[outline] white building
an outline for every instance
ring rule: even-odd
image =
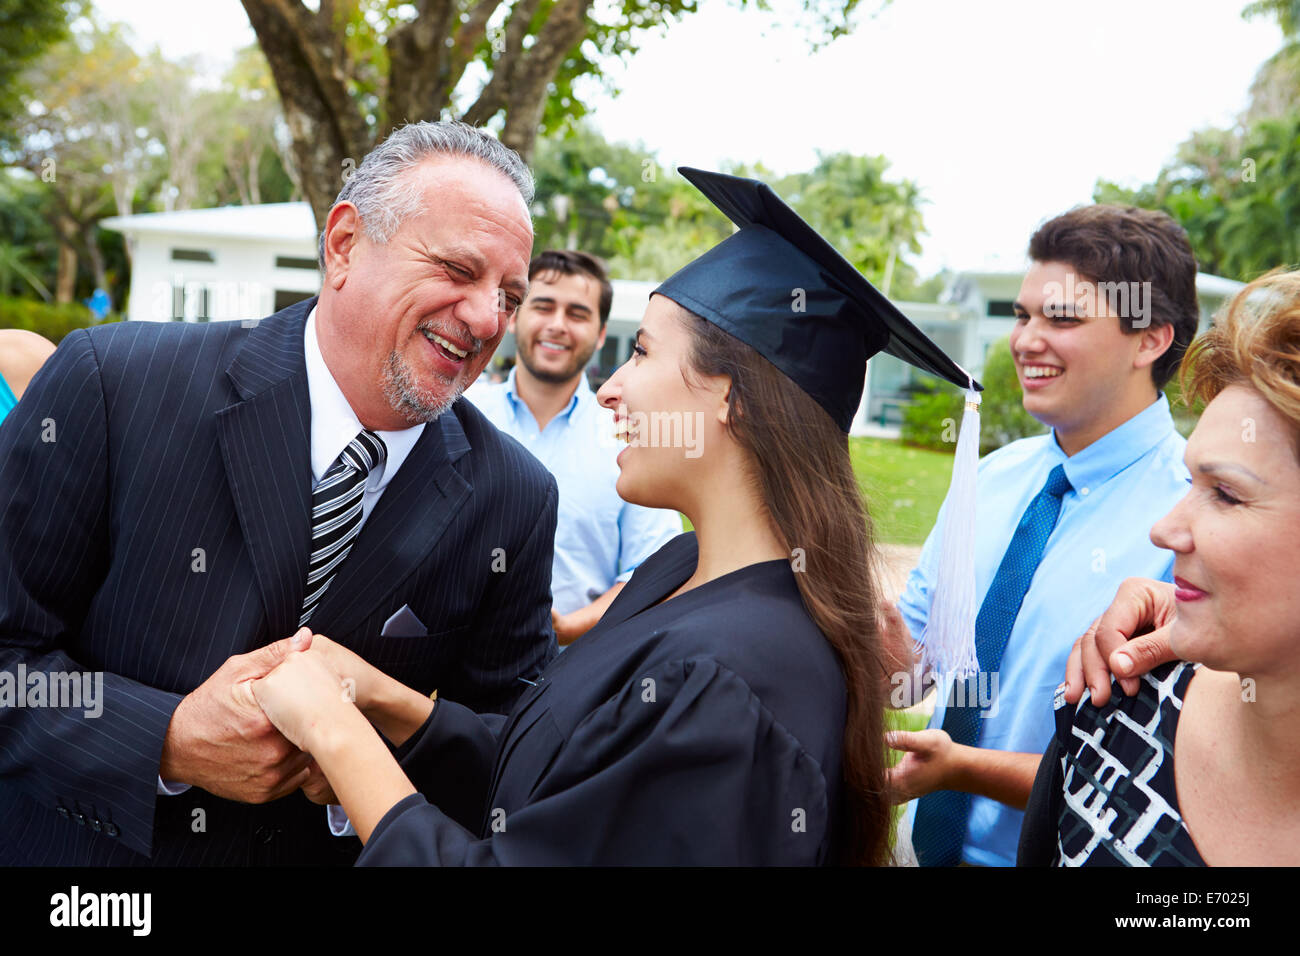
[[[99,225],[123,233],[132,254],[132,276],[125,317],[133,321],[211,321],[261,318],[319,292],[320,280],[317,264],[317,231],[309,204],[300,202],[144,214],[104,219]],[[616,280],[605,346],[591,362],[606,375],[629,357],[633,339],[654,282]],[[514,338],[508,335],[497,351],[499,359],[514,356]]]
[[[105,219],[100,225],[124,233],[132,254],[132,276],[126,316],[128,320],[199,321],[261,318],[318,292],[317,229],[308,203],[302,202],[145,214]],[[898,303],[900,309],[961,366],[979,378],[989,346],[1010,333],[1015,321],[1012,309],[1024,272],[1000,266],[955,273],[939,303]],[[894,357],[881,354],[868,363],[867,385],[853,432],[894,431],[920,373]],[[613,279],[614,293],[605,346],[592,359],[593,372],[600,378],[607,375],[630,356],[632,340],[655,282]],[[1243,284],[1212,275],[1197,274],[1197,287],[1204,328],[1212,315]],[[515,355],[514,339],[507,334],[498,351],[498,359]]]

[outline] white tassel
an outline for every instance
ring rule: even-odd
[[[972,389],[967,391],[942,531],[942,547],[934,596],[918,650],[921,655],[921,674],[942,680],[951,677],[960,679],[974,675],[979,669],[975,643],[976,614],[974,553],[976,517],[976,481],[979,456],[979,394]]]

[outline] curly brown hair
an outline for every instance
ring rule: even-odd
[[[1251,282],[1237,293],[1217,317],[1213,326],[1192,343],[1179,379],[1186,401],[1208,402],[1230,385],[1244,385],[1254,389],[1293,426],[1293,436],[1300,451],[1300,272],[1276,270]]]

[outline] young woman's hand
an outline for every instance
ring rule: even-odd
[[[328,665],[324,654],[310,651],[293,651],[267,677],[247,683],[252,695],[267,717],[287,739],[305,753],[312,754],[320,742],[319,735],[339,723],[340,713],[355,709],[350,684]]]
[[[358,708],[365,712],[374,705],[383,682],[392,679],[351,650],[321,634],[313,634],[310,648],[307,653],[319,656],[330,670],[338,675]]]

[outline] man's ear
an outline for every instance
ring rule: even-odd
[[[596,348],[598,351],[603,348],[606,339],[606,335],[608,327],[607,324],[601,326],[600,332],[596,344]]]
[[[1138,351],[1134,363],[1135,368],[1145,368],[1150,366],[1154,363],[1171,347],[1174,337],[1174,329],[1171,323],[1151,326],[1141,333],[1141,338]]]
[[[340,289],[346,280],[352,256],[355,251],[361,225],[358,211],[352,203],[345,201],[335,205],[329,212],[325,229],[324,254],[327,283],[335,290]]]

